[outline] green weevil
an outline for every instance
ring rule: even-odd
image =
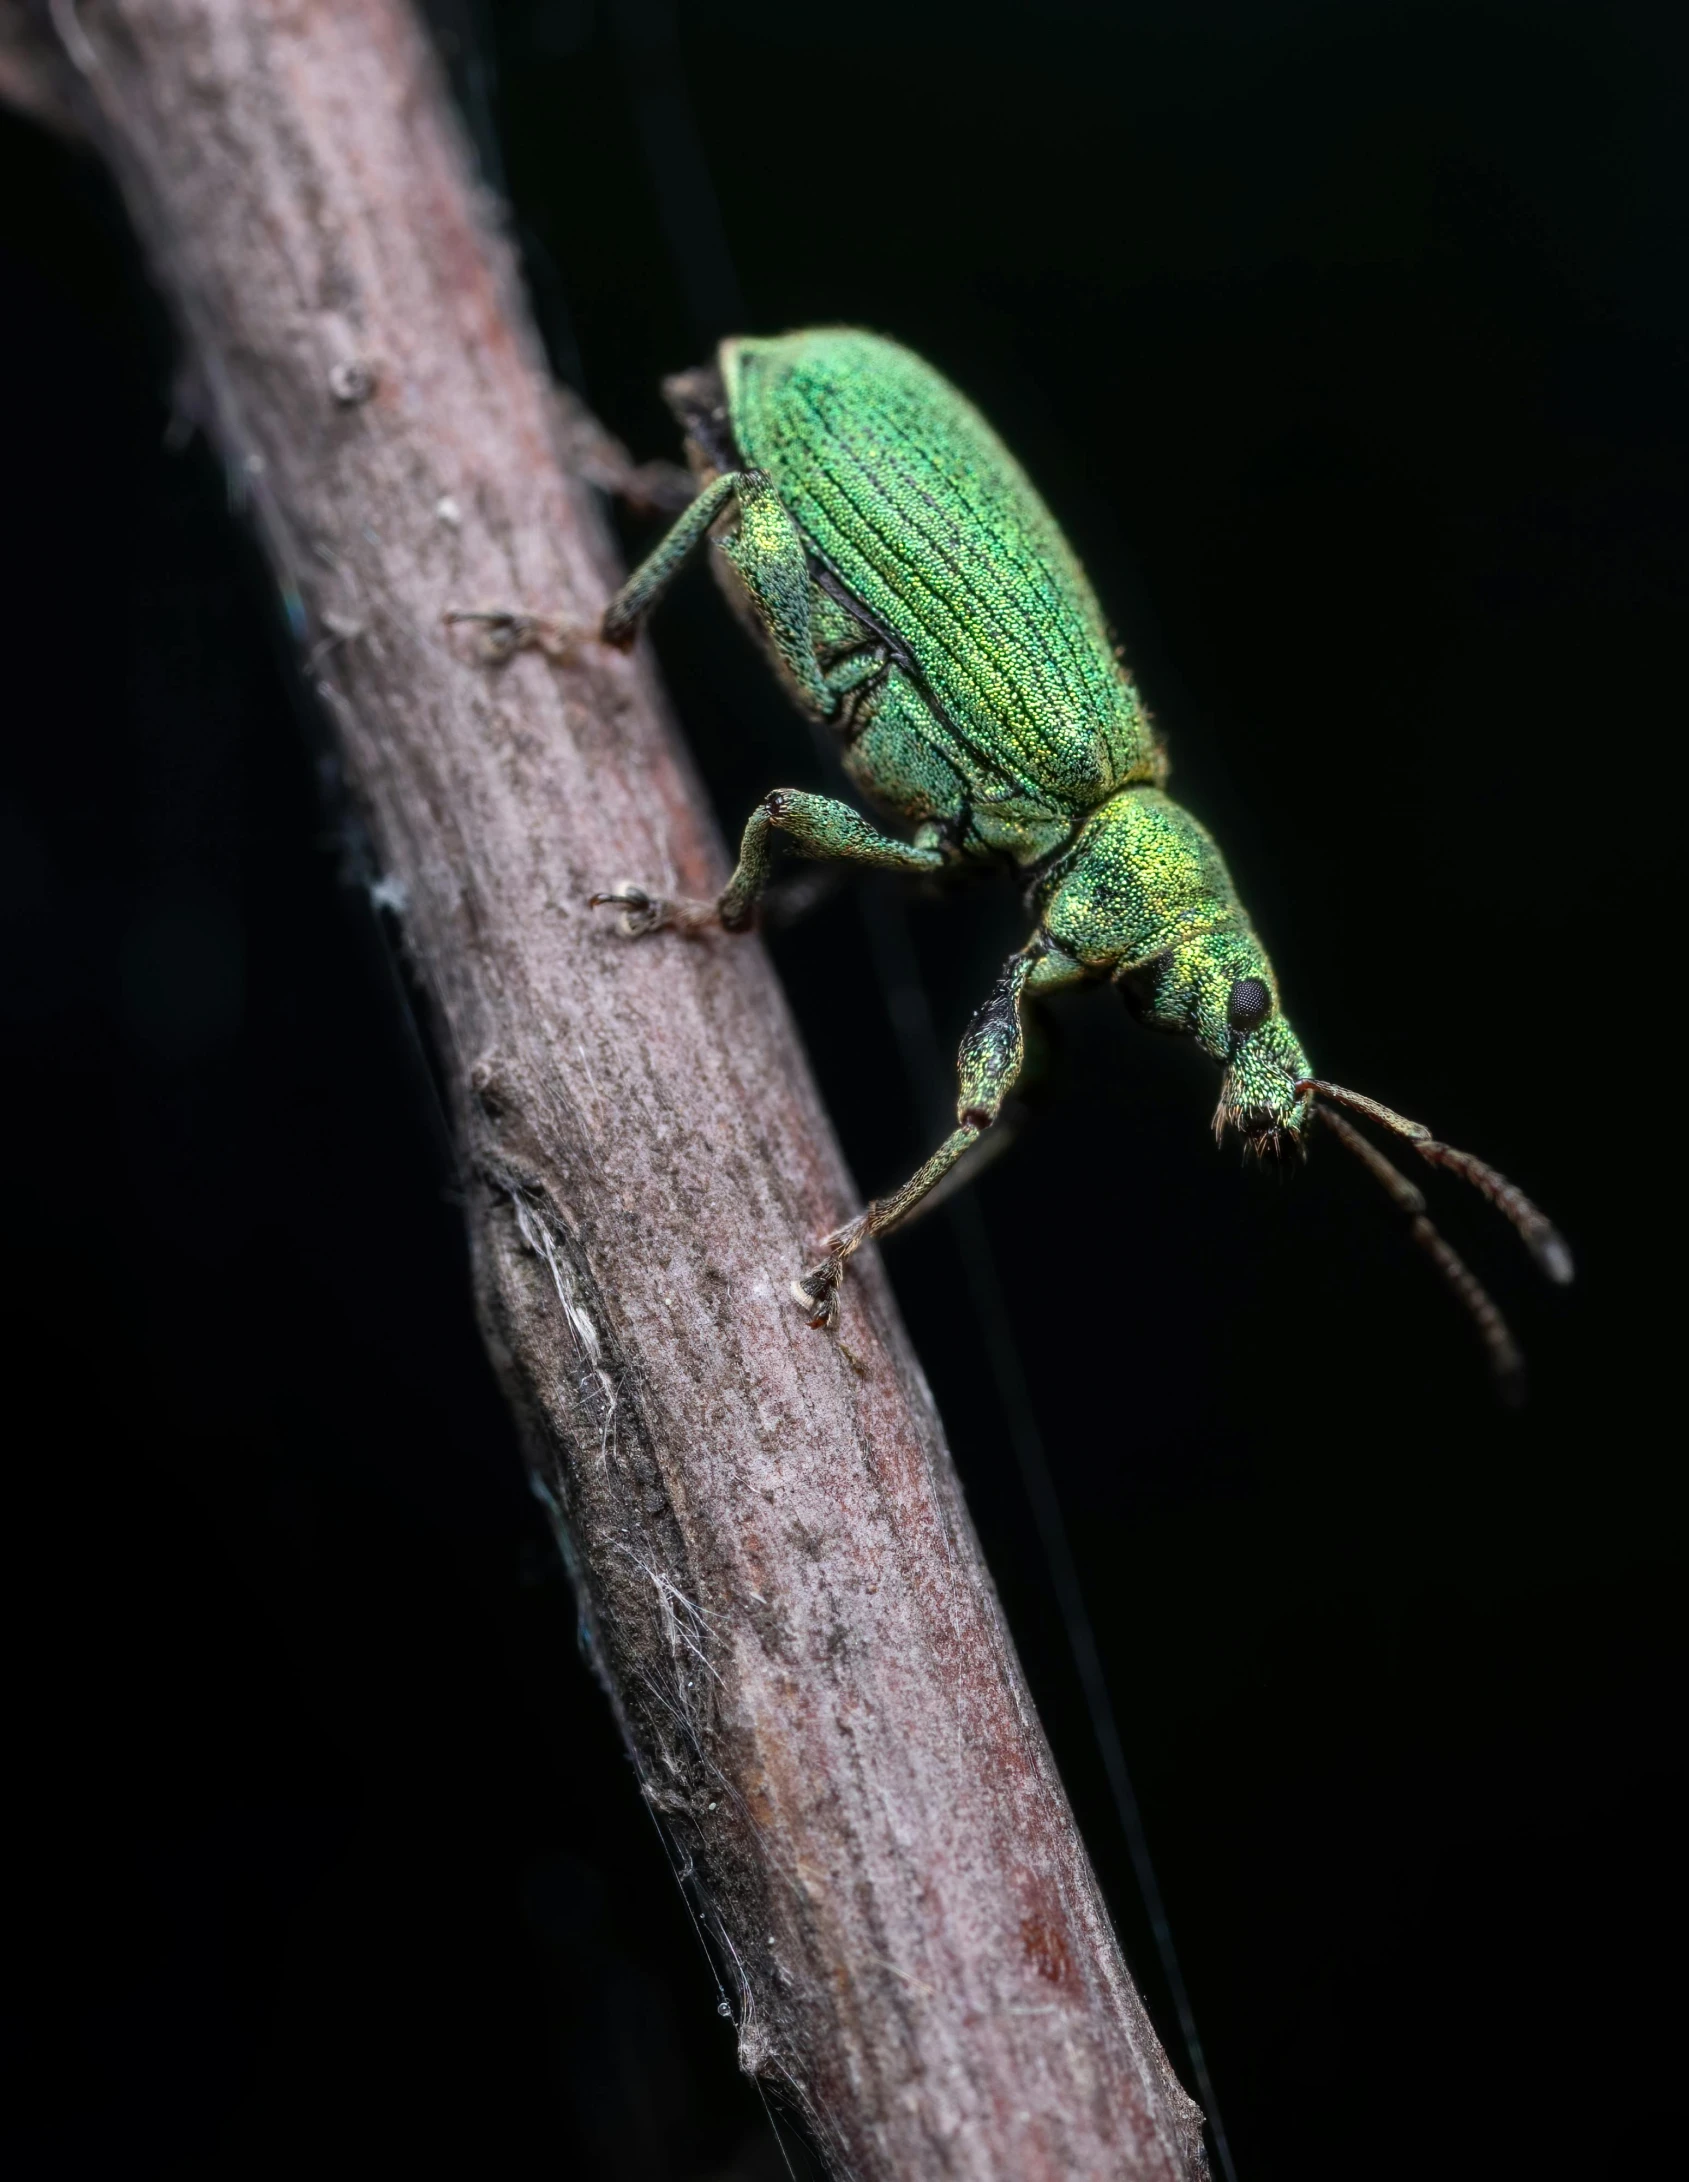
[[[1264,1156],[1302,1149],[1319,1119],[1381,1180],[1476,1321],[1503,1385],[1520,1383],[1519,1354],[1495,1305],[1429,1220],[1422,1195],[1336,1108],[1359,1111],[1475,1185],[1512,1220],[1551,1279],[1571,1278],[1570,1252],[1546,1218],[1497,1171],[1374,1101],[1317,1078],[1280,1004],[1279,982],[1212,837],[1166,792],[1167,756],[1077,557],[1023,470],[973,405],[928,364],[895,342],[858,329],[824,328],[722,342],[715,363],[665,383],[700,491],[606,608],[602,638],[625,648],[688,556],[713,533],[725,586],[800,708],[837,733],[844,769],[863,795],[909,828],[899,839],[832,796],[776,788],[752,812],[727,886],[713,902],[664,899],[630,882],[591,898],[621,907],[627,934],[752,927],[778,834],[802,856],[927,875],[982,862],[1018,874],[1034,928],[969,1024],[960,1046],[957,1127],[906,1183],[825,1238],[822,1259],[792,1285],[814,1326],[835,1325],[844,1266],[855,1249],[903,1221],[995,1122],[1024,1062],[1027,1006],[1066,987],[1113,984],[1147,1026],[1190,1035],[1223,1070],[1215,1126]]]

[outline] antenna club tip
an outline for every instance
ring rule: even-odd
[[[1533,1253],[1544,1274],[1557,1285],[1569,1285],[1575,1278],[1575,1266],[1570,1248],[1557,1230],[1548,1226],[1544,1232],[1533,1238]]]

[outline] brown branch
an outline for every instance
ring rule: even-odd
[[[852,1192],[760,946],[624,941],[583,902],[626,873],[704,892],[725,866],[648,667],[585,644],[487,666],[447,608],[510,601],[590,627],[614,577],[578,419],[548,385],[488,195],[474,180],[429,50],[401,0],[55,0],[50,19],[78,69],[86,129],[113,165],[181,326],[211,431],[249,496],[315,687],[335,720],[429,993],[457,1105],[486,1332],[561,1522],[599,1662],[647,1795],[680,1854],[735,2000],[741,2060],[801,2113],[840,2177],[1200,2177],[1199,2127],[1134,1994],[1005,1632],[925,1387],[871,1256],[851,1283],[842,1340],[812,1333],[786,1293],[806,1246],[852,1208]],[[374,1277],[404,1281],[375,1220],[362,1242]]]

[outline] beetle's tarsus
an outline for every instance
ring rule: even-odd
[[[642,516],[673,515],[683,511],[696,495],[697,486],[689,471],[682,465],[661,460],[637,464],[625,458],[620,462],[603,461],[582,467],[590,484],[620,499],[633,514]]]
[[[581,645],[595,641],[597,632],[554,616],[508,607],[447,608],[442,618],[447,625],[470,624],[476,628],[475,646],[481,663],[501,666],[521,650],[538,650],[554,662],[567,663],[577,657]]]
[[[822,1248],[827,1254],[827,1261],[838,1269],[838,1277],[842,1278],[843,1263],[867,1237],[871,1230],[875,1208],[871,1206],[822,1239]]]
[[[831,1332],[837,1328],[839,1317],[838,1291],[843,1279],[843,1263],[830,1258],[790,1284],[790,1293],[803,1309],[812,1329]]]
[[[624,910],[619,927],[627,938],[639,938],[667,928],[686,934],[695,933],[720,922],[717,902],[684,898],[667,898],[653,895],[634,882],[621,882],[615,888],[590,895],[588,907],[613,906]]]
[[[822,1261],[790,1284],[792,1295],[806,1311],[810,1325],[818,1330],[834,1331],[839,1321],[838,1293],[844,1279],[846,1261],[874,1231],[875,1208],[871,1206],[823,1239],[822,1247],[826,1254]]]
[[[600,641],[610,648],[625,653],[631,651],[639,638],[643,624],[643,614],[622,609],[618,596],[606,609],[601,619],[597,633]]]
[[[687,469],[667,461],[635,462],[625,445],[588,412],[569,403],[559,416],[566,448],[572,466],[596,489],[619,498],[636,514],[676,513],[687,505],[698,490]]]

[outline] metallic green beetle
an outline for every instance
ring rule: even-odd
[[[828,328],[723,342],[716,364],[667,382],[701,491],[606,609],[604,640],[625,647],[690,552],[714,531],[730,592],[801,709],[838,732],[845,769],[866,796],[912,828],[912,839],[893,838],[833,797],[776,789],[750,814],[735,871],[715,902],[667,901],[629,883],[592,899],[622,907],[626,932],[749,928],[768,877],[775,834],[807,857],[920,873],[983,862],[1019,872],[1035,927],[969,1025],[960,1048],[957,1128],[906,1184],[827,1238],[822,1261],[793,1286],[817,1327],[836,1323],[838,1289],[851,1252],[906,1217],[995,1121],[1023,1063],[1025,1004],[1064,987],[1112,982],[1149,1026],[1191,1034],[1223,1071],[1215,1134],[1233,1126],[1257,1154],[1301,1147],[1316,1116],[1364,1160],[1413,1220],[1414,1231],[1476,1316],[1499,1374],[1516,1382],[1520,1360],[1495,1306],[1426,1218],[1421,1194],[1333,1108],[1348,1104],[1409,1139],[1430,1162],[1459,1170],[1512,1218],[1552,1278],[1570,1278],[1570,1256],[1550,1225],[1504,1177],[1374,1102],[1318,1081],[1280,1005],[1278,981],[1211,836],[1165,792],[1166,756],[1077,558],[1022,469],[975,408],[928,364],[893,342],[857,329]]]

